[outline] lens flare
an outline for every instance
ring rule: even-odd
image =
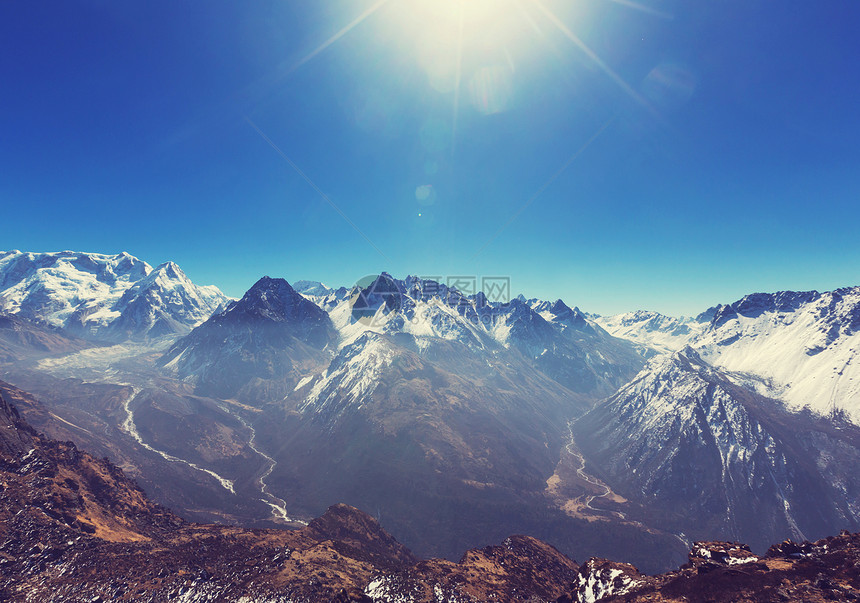
[[[436,192],[432,184],[428,184],[417,186],[415,193],[415,197],[419,204],[425,206],[431,205],[435,202]]]
[[[696,85],[696,78],[688,69],[678,63],[663,62],[652,70],[645,79],[642,86],[643,94],[658,110],[665,111],[677,109],[686,103],[694,93]]]
[[[485,115],[495,114],[505,111],[508,107],[512,96],[513,88],[511,77],[513,71],[507,66],[493,66],[479,69],[472,77],[469,82],[469,97],[472,104],[477,110]]]

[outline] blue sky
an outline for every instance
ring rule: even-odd
[[[0,249],[130,252],[152,264],[173,259],[196,281],[238,296],[263,274],[346,285],[382,269],[394,274],[510,276],[514,293],[564,300],[588,311],[609,313],[645,308],[676,314],[692,314],[751,292],[860,285],[860,130],[857,26],[860,4],[850,0],[741,1],[477,0],[164,1],[68,0],[61,2],[4,2],[0,8],[0,194],[5,224]]]

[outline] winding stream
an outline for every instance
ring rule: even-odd
[[[234,482],[223,477],[211,470],[202,467],[192,462],[180,458],[155,448],[143,440],[138,430],[134,421],[134,413],[130,406],[132,401],[142,392],[142,388],[132,387],[132,393],[123,403],[123,408],[126,414],[126,419],[121,423],[121,428],[127,433],[139,444],[146,449],[157,454],[168,461],[182,463],[196,470],[207,474],[219,482],[220,485],[231,493],[235,495]]]
[[[590,495],[586,496],[584,505],[587,509],[599,513],[608,513],[613,514],[624,522],[641,528],[646,531],[653,531],[641,522],[628,520],[624,512],[605,509],[599,509],[592,506],[592,502],[599,498],[607,498],[613,491],[604,483],[585,473],[586,462],[584,456],[580,453],[572,449],[574,443],[572,427],[572,423],[568,423],[570,439],[569,443],[565,447],[566,451],[580,461],[580,466],[576,471],[579,478],[588,483],[604,490],[601,494]],[[685,548],[689,549],[691,545],[690,540],[682,533],[678,534],[671,532],[666,532],[682,543]]]
[[[572,449],[574,442],[572,428],[572,424],[568,422],[569,435],[569,442],[566,446],[566,451],[579,460],[580,466],[576,471],[578,477],[587,483],[602,489],[605,491],[600,494],[586,496],[584,504],[586,508],[599,513],[605,513],[607,512],[617,514],[621,519],[625,519],[624,513],[616,511],[610,511],[593,507],[591,503],[596,499],[607,497],[612,491],[608,486],[589,475],[584,472],[586,464],[584,456]]]
[[[258,479],[262,496],[260,500],[272,508],[273,519],[289,523],[298,523],[307,526],[307,522],[294,518],[292,518],[288,515],[286,507],[286,501],[278,497],[271,492],[268,485],[265,480],[273,471],[277,463],[271,456],[256,447],[256,431],[252,425],[238,415],[233,415],[250,431],[251,437],[248,442],[248,446],[256,453],[265,459],[269,464],[267,468]]]

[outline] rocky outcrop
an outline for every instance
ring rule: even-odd
[[[525,536],[511,536],[500,545],[468,551],[458,563],[440,559],[422,561],[402,571],[375,576],[364,591],[375,602],[402,601],[434,603],[438,601],[458,602],[463,601],[553,601],[564,593],[564,587],[576,574],[577,564],[552,547],[538,540]]]
[[[727,542],[695,542],[689,555],[689,563],[675,571],[656,576],[641,576],[630,566],[592,559],[580,568],[578,580],[571,585],[571,592],[559,599],[558,603],[634,602],[707,601],[715,603],[743,602],[846,601],[860,601],[860,535],[844,531],[839,536],[826,538],[813,543],[788,541],[772,546],[764,556],[755,555],[746,545]]]

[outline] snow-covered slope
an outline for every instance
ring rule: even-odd
[[[735,373],[746,374],[745,384],[762,394],[785,402],[793,409],[809,408],[821,415],[843,409],[856,423],[860,422],[860,286],[825,292],[787,292],[751,294],[732,304],[715,306],[694,319],[668,317],[652,312],[641,311],[605,317],[595,317],[594,321],[615,336],[630,341],[646,351],[666,353],[676,351],[689,344],[709,363]]]
[[[28,253],[13,251],[0,253],[0,311],[33,321],[67,329],[75,334],[102,339],[119,340],[188,332],[229,300],[216,288],[195,286],[175,264],[168,262],[153,270],[148,264],[126,253],[111,255],[67,251],[52,253]]]
[[[126,291],[113,307],[120,312],[120,316],[110,327],[110,331],[117,335],[131,337],[143,333],[152,337],[176,333],[185,333],[208,318],[228,301],[218,288],[213,286],[198,286],[193,284],[176,264],[169,262],[160,265]]]
[[[860,526],[860,427],[808,414],[787,413],[780,404],[736,384],[736,377],[709,365],[690,347],[674,354],[655,357],[634,380],[574,424],[571,432],[581,450],[615,491],[663,516],[659,520],[696,537],[708,533],[732,540],[742,539],[758,544],[790,537],[797,539],[816,537],[844,526]]]
[[[314,386],[299,407],[303,409],[319,408],[324,400],[337,400],[337,406],[351,399],[357,406],[374,387],[380,359],[390,358],[389,344],[403,350],[413,350],[434,366],[440,366],[439,351],[453,344],[485,366],[496,363],[500,354],[512,362],[527,364],[573,392],[584,394],[593,399],[612,393],[640,369],[644,362],[629,343],[614,338],[559,300],[541,310],[546,318],[521,299],[507,304],[492,304],[481,294],[466,296],[442,284],[411,277],[400,281],[384,273],[365,287],[332,291],[317,283],[303,283],[304,295],[281,279],[263,279],[240,301],[205,323],[176,345],[162,360],[165,367],[196,383],[199,390],[224,395],[254,391],[270,399],[276,390],[281,392],[289,380],[300,390],[306,383]],[[265,343],[274,329],[268,320],[246,320],[242,309],[277,280],[280,288],[268,296],[269,301],[282,298],[285,305],[301,309],[302,319],[291,326],[294,330],[313,317],[312,324],[322,324],[319,315],[324,316],[337,333],[334,341],[328,336],[315,348],[320,349],[333,342],[331,367],[322,375],[318,373],[298,374],[306,351],[291,344],[276,354],[288,375],[275,375],[269,361],[275,349]],[[273,379],[280,383],[273,389],[257,387],[264,382],[271,384]],[[322,308],[311,299],[329,300]],[[206,386],[209,382],[222,384],[212,390]],[[286,358],[295,352],[296,358]]]
[[[674,352],[682,348],[708,325],[695,319],[669,317],[656,312],[640,310],[631,312],[609,316],[596,317],[594,321],[615,337],[628,340],[638,345],[645,351],[650,349],[660,353]]]
[[[765,379],[758,385],[761,392],[784,401],[795,409],[806,407],[824,415],[837,408],[846,411],[854,421],[860,423],[860,286],[825,293],[811,292],[781,292],[773,294],[752,294],[730,305],[719,306],[703,333],[693,340],[692,344],[706,361],[730,371],[751,373]]]

